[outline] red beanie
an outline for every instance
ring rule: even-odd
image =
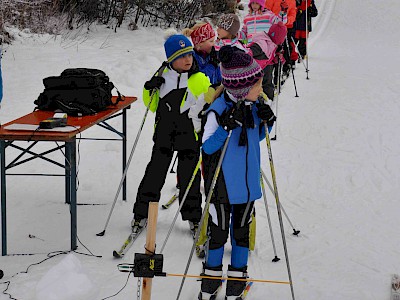
[[[195,46],[198,44],[215,37],[215,33],[212,27],[208,22],[200,27],[194,30],[190,35],[191,38],[194,45]]]

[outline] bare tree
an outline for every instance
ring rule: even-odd
[[[178,28],[187,27],[195,20],[205,16],[213,17],[225,12],[234,12],[237,0],[83,0],[0,0],[0,35],[5,40],[10,39],[7,30],[7,26],[14,26],[23,29],[27,28],[31,31],[37,33],[57,33],[66,28],[71,29],[89,25],[95,22],[100,22],[104,24],[116,24],[115,29],[123,24],[124,20],[128,18],[133,21],[128,25],[132,28],[136,28],[139,22],[144,26],[174,27]]]

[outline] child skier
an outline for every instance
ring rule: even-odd
[[[193,55],[198,65],[200,71],[207,75],[209,77],[211,84],[216,86],[220,84],[221,80],[221,75],[219,67],[219,63],[216,52],[214,47],[215,41],[215,31],[209,23],[198,23],[191,28],[187,28],[182,31],[183,35],[190,36],[194,46],[194,53]]]
[[[296,4],[296,0],[265,0],[265,7],[273,12],[273,13],[278,15],[282,11],[286,11],[287,15],[287,21],[285,24],[287,28],[287,39],[288,43],[283,43],[283,47],[284,51],[283,53],[285,61],[283,67],[283,72],[282,76],[284,79],[288,77],[292,66],[294,67],[297,59],[297,54],[295,50],[295,46],[291,40],[291,38],[294,34],[295,29],[294,27],[294,23],[296,20],[296,11],[297,13]],[[275,73],[276,82],[277,80],[276,76],[279,72],[276,64]]]
[[[264,4],[264,0],[250,0],[248,5],[249,7],[249,13],[244,19],[242,28],[238,34],[238,39],[247,41],[248,43],[252,41],[252,36],[257,33],[268,32],[272,24],[276,24],[281,21],[282,23],[286,24],[287,20],[287,13],[283,8],[277,16],[270,9],[265,9]]]
[[[278,24],[274,24],[270,27],[268,32],[257,33],[253,35],[252,42],[245,46],[250,50],[249,53],[257,61],[264,72],[264,75],[262,83],[263,90],[264,92],[270,100],[274,100],[274,94],[275,86],[273,82],[273,73],[274,65],[276,58],[276,52],[278,48],[285,40],[287,31],[286,26],[281,22],[276,23]]]
[[[237,37],[240,27],[240,22],[238,16],[232,13],[223,15],[218,19],[217,24],[217,34],[218,36],[215,45],[215,49],[218,51],[221,47],[226,46],[231,46],[236,47],[244,52],[248,51],[238,39]]]
[[[193,47],[187,36],[175,34],[166,39],[164,46],[168,64],[164,70],[159,70],[144,86],[143,98],[146,105],[151,111],[156,112],[155,127],[153,138],[154,145],[152,151],[151,159],[146,168],[144,176],[139,186],[133,210],[134,217],[131,223],[133,233],[139,233],[146,226],[149,202],[159,202],[161,192],[174,151],[177,151],[178,159],[177,175],[179,179],[180,188],[179,200],[181,201],[199,159],[200,150],[200,142],[197,135],[201,127],[201,122],[198,115],[204,104],[204,93],[208,91],[211,82],[204,74],[198,71],[193,63]],[[200,191],[200,174],[198,173],[191,187],[181,211],[182,219],[188,221],[193,234],[198,227],[202,211],[201,205],[202,197]]]
[[[203,268],[202,275],[207,277],[202,279],[201,288],[198,299],[203,300],[214,299],[221,285],[221,279],[213,279],[209,277],[221,277],[223,273],[223,262],[224,246],[230,233],[232,246],[231,261],[226,275],[233,280],[228,280],[226,286],[226,300],[235,300],[240,299],[246,287],[246,282],[241,280],[248,278],[247,269],[249,246],[249,230],[255,201],[261,197],[260,176],[260,142],[265,136],[264,120],[270,128],[276,118],[268,105],[259,103],[258,97],[262,90],[262,83],[263,72],[259,65],[250,55],[237,50],[233,47],[226,46],[221,48],[219,54],[221,62],[222,82],[225,88],[225,92],[213,102],[207,112],[207,120],[204,128],[203,143],[203,155],[205,171],[205,186],[206,194],[213,192],[209,209],[208,230],[208,249]],[[214,190],[210,191],[211,184],[221,153],[221,151],[230,132],[231,135]]]
[[[307,51],[307,47],[306,42],[308,38],[307,34],[309,34],[312,30],[311,18],[318,16],[318,11],[315,5],[314,0],[298,0],[297,5],[297,14],[296,18],[295,27],[296,31],[295,32],[294,39],[297,44],[298,41],[298,46],[297,46],[299,53],[303,59],[306,57]],[[306,19],[306,17],[306,11],[308,15]],[[306,26],[308,23],[308,29]]]
[[[264,45],[263,49],[262,49],[266,56],[266,60],[264,57],[264,61],[275,58],[271,57],[269,41],[264,42],[261,40],[266,38],[272,25],[277,24],[285,24],[287,21],[287,12],[283,6],[276,16],[271,10],[264,8],[264,0],[249,0],[249,14],[244,19],[242,28],[238,35],[241,40],[247,41],[249,47],[252,42],[257,42],[258,45]],[[273,64],[270,63],[266,64],[262,64],[261,66],[264,72],[263,84],[263,90],[270,100],[274,99],[273,70]],[[258,51],[253,54],[254,59],[263,54]],[[256,62],[260,62],[259,58]]]

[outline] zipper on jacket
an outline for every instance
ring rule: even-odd
[[[250,200],[250,190],[248,184],[248,160],[249,146],[247,141],[246,150],[246,179],[245,177],[247,192],[248,195],[247,202],[251,201]]]
[[[181,76],[181,74],[179,73],[177,81],[177,89],[179,89],[180,82]]]

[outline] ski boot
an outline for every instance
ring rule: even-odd
[[[141,232],[147,225],[147,218],[134,218],[131,222],[132,232],[137,234]]]
[[[201,281],[201,290],[198,296],[198,300],[215,300],[217,296],[217,294],[221,288],[223,282],[219,279],[202,278]],[[203,276],[216,277],[222,277],[222,265],[217,267],[207,267],[205,263],[203,263],[203,272],[199,275]]]
[[[226,295],[225,300],[240,300],[244,299],[244,294],[247,286],[247,282],[245,281],[228,280],[227,282],[226,289]],[[247,279],[248,277],[247,270],[247,266],[246,266],[242,268],[235,268],[230,265],[229,264],[227,274],[229,279],[230,278]]]
[[[189,223],[190,230],[192,234],[193,238],[194,239],[196,235],[196,233],[199,228],[199,223],[197,222],[188,221]]]
[[[195,239],[196,233],[198,229],[199,231],[199,224],[200,223],[196,222],[189,221],[190,231],[191,229],[193,239]],[[196,256],[200,258],[204,258],[205,256],[205,249],[204,245],[196,245]]]

